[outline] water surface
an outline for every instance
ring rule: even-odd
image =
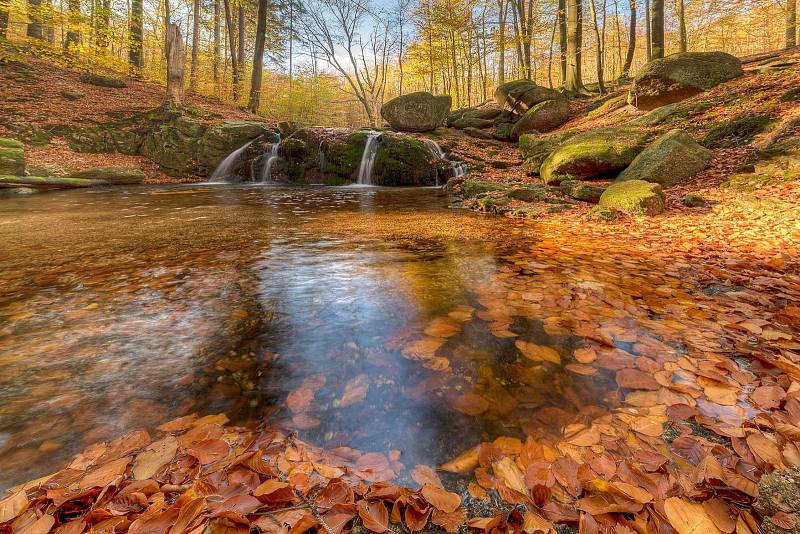
[[[564,423],[614,401],[613,378],[603,371],[589,375],[564,368],[580,338],[552,316],[563,304],[557,300],[558,283],[582,283],[594,275],[566,276],[524,254],[536,237],[531,226],[451,208],[435,189],[307,188],[228,186],[165,186],[56,193],[0,200],[0,489],[54,471],[87,445],[190,413],[226,413],[235,423],[255,427],[267,419],[318,445],[382,453],[400,460],[390,468],[405,482],[415,464],[438,465],[476,443],[501,436],[558,433]],[[554,349],[562,363],[522,356],[517,341]]]

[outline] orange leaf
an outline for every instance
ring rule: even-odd
[[[429,484],[425,484],[420,491],[420,492],[427,502],[437,509],[447,513],[453,512],[461,505],[461,499],[458,494],[449,492],[442,488]]]
[[[383,501],[375,501],[371,502],[364,500],[357,502],[358,514],[367,529],[374,532],[381,534],[388,529],[389,519],[388,511]]]

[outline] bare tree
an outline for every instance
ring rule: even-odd
[[[604,34],[602,37],[598,22],[597,9],[595,4],[595,0],[589,0],[590,13],[592,17],[593,27],[596,44],[596,60],[598,87],[600,94],[604,94],[605,90],[603,77],[604,61],[604,50],[605,46],[604,39]],[[604,3],[603,12],[603,16],[605,20],[605,5]]]
[[[215,85],[215,89],[217,96],[219,96],[220,88],[220,78],[219,67],[221,51],[221,17],[220,0],[214,0],[213,5],[214,9],[213,30],[214,45],[213,58],[213,77]]]
[[[237,58],[231,9],[230,0],[224,0],[225,21],[229,43],[229,49],[233,82],[233,97],[234,101],[238,101],[239,95],[240,73]]]
[[[645,31],[646,53],[646,61],[648,62],[652,60],[652,47],[651,24],[651,19],[650,0],[644,0],[645,4]]]
[[[253,70],[251,80],[250,96],[248,106],[249,110],[253,113],[257,113],[260,101],[260,96],[263,71],[264,55],[266,36],[266,25],[268,4],[268,0],[258,0],[258,6],[256,30],[253,64]]]
[[[505,53],[506,37],[505,39],[508,13],[508,4],[509,0],[498,0],[498,83],[501,84],[505,81]]]
[[[194,0],[193,11],[193,20],[192,43],[191,57],[190,78],[190,92],[195,92],[197,83],[198,57],[200,36],[201,12],[200,0]]]
[[[679,52],[686,52],[688,48],[687,37],[684,0],[676,0],[676,14],[678,21],[679,45]]]
[[[567,0],[567,51],[568,61],[566,77],[565,89],[571,92],[578,93],[583,91],[582,76],[582,0]]]
[[[625,61],[620,74],[620,78],[623,79],[627,78],[632,64],[636,43],[636,13],[637,11],[636,0],[630,0],[630,14],[629,39]]]
[[[665,53],[664,28],[664,0],[653,0],[652,6],[651,23],[651,54],[653,59],[663,58]]]
[[[383,98],[387,79],[389,48],[389,29],[387,23],[374,15],[366,4],[350,0],[311,0],[306,7],[306,15],[303,20],[305,39],[340,75],[345,81],[348,88],[361,105],[371,126],[377,125],[378,111]],[[365,35],[361,30],[368,27],[373,29]]]
[[[558,0],[558,10],[557,19],[559,35],[560,65],[561,84],[563,85],[566,79],[567,65],[567,34],[566,11],[566,0]]]
[[[167,72],[167,79],[166,106],[171,107],[182,105],[184,96],[184,45],[178,24],[170,23],[167,29],[166,40]]]

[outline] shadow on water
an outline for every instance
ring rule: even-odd
[[[576,346],[576,338],[539,320],[512,315],[496,293],[514,260],[508,258],[535,237],[524,230],[508,231],[509,222],[452,210],[431,189],[407,190],[206,186],[56,193],[0,203],[0,239],[8,253],[0,261],[0,368],[0,488],[59,469],[65,460],[88,445],[137,428],[149,429],[183,414],[226,412],[234,422],[255,427],[267,418],[319,445],[381,452],[400,451],[399,480],[408,481],[408,471],[416,464],[438,465],[477,442],[503,436],[550,433],[587,406],[614,402],[612,382],[603,374],[589,377],[568,372],[562,365],[522,358],[516,340],[554,348],[565,360]],[[500,235],[513,235],[514,243],[504,243]]]

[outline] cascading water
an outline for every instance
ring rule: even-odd
[[[277,138],[274,143],[268,143],[269,150],[265,158],[261,178],[262,183],[272,180],[271,172],[274,164],[278,157],[278,149],[281,141],[280,134],[276,134]]]
[[[431,139],[425,139],[424,143],[431,153],[436,159],[447,159],[445,153],[435,141]],[[450,161],[450,164],[454,178],[460,178],[466,176],[468,167],[466,163],[458,161]],[[436,174],[436,186],[440,185],[439,182],[438,168]]]
[[[379,132],[369,132],[365,145],[360,164],[359,169],[358,179],[357,183],[360,185],[372,185],[372,175],[375,157],[377,152],[378,143],[381,133]]]
[[[240,163],[241,157],[246,149],[254,142],[250,141],[234,151],[224,158],[211,175],[209,179],[210,182],[219,181],[232,175],[231,171]]]

